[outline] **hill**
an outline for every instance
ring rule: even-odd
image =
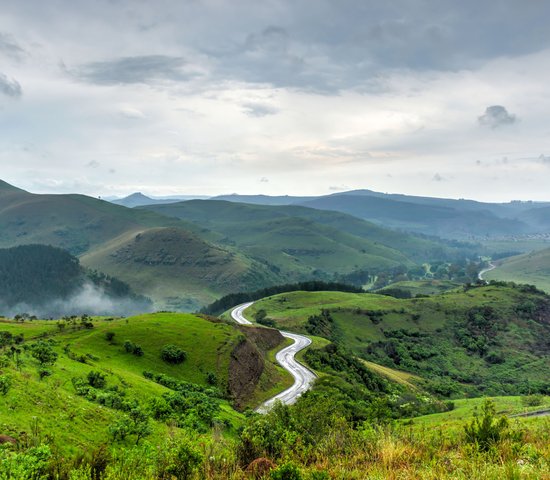
[[[139,233],[132,232],[117,237],[91,252],[80,257],[83,264],[100,270],[130,283],[138,292],[149,295],[154,298],[159,308],[193,311],[210,302],[216,298],[235,289],[248,290],[279,282],[280,277],[267,266],[252,259],[234,249],[215,245],[188,231],[175,228],[152,228]]]
[[[253,205],[213,200],[201,201],[197,200],[168,205],[161,205],[144,207],[160,214],[180,218],[224,235],[228,244],[234,244],[253,256],[275,265],[283,272],[293,270],[305,273],[320,270],[327,272],[347,273],[360,268],[376,269],[431,260],[456,257],[473,251],[450,246],[444,243],[390,230],[345,214],[296,206],[277,206]]]
[[[550,360],[550,298],[531,287],[488,285],[457,292],[450,292],[426,298],[400,299],[372,294],[359,294],[335,292],[300,292],[280,294],[255,303],[248,314],[254,317],[261,309],[278,327],[323,336],[349,349],[362,358],[393,368],[416,374],[426,379],[425,387],[437,394],[451,396],[469,396],[525,393],[538,391],[549,392],[550,386],[546,366]]]
[[[157,308],[172,308],[194,310],[220,296],[231,292],[235,287],[256,288],[279,282],[278,275],[245,254],[229,247],[215,246],[222,236],[189,222],[142,209],[132,209],[82,195],[39,195],[26,192],[3,182],[0,186],[0,247],[9,247],[28,244],[45,244],[59,247],[81,257],[84,265],[120,278],[138,292],[154,299]],[[169,255],[186,262],[185,268],[178,270],[173,264],[169,268],[163,248],[169,244]],[[138,252],[128,247],[139,234],[145,237]],[[126,252],[124,257],[111,255],[124,248]],[[176,230],[181,241],[173,241]],[[152,249],[149,253],[144,251],[145,246]],[[161,256],[164,260],[158,261],[153,259]],[[161,234],[163,227],[166,235]]]
[[[24,313],[42,317],[69,315],[86,313],[91,314],[125,314],[148,311],[151,307],[151,303],[147,298],[134,294],[129,286],[119,280],[94,271],[88,271],[81,267],[78,259],[65,251],[54,247],[39,245],[27,245],[0,250],[0,312],[11,315]]]
[[[186,428],[198,433],[206,431],[219,421],[220,429],[231,435],[242,422],[242,418],[232,407],[245,408],[250,402],[265,399],[271,389],[284,389],[289,380],[268,360],[268,352],[284,341],[277,331],[255,328],[243,329],[217,320],[182,314],[157,313],[122,319],[89,319],[84,323],[78,318],[60,322],[46,321],[18,322],[0,319],[0,351],[4,354],[15,346],[18,357],[2,357],[1,379],[9,378],[9,387],[0,397],[0,421],[2,433],[19,437],[24,431],[28,436],[40,434],[55,439],[53,445],[66,453],[80,449],[93,450],[110,439],[109,429],[135,408],[163,408],[163,412],[150,420],[153,438],[160,439],[170,430]],[[163,347],[173,345],[185,353],[185,359],[178,363],[163,360]],[[39,433],[29,431],[33,417],[38,419]],[[89,419],[93,419],[94,427],[88,428]]]
[[[32,194],[11,186],[0,189],[0,248],[32,243],[47,244],[63,248],[76,255],[80,254],[117,236],[129,231],[140,231],[146,228],[165,226],[176,226],[193,229],[192,225],[188,225],[174,219],[163,217],[148,211],[130,209],[107,202],[82,195],[48,195]]]
[[[550,293],[550,249],[546,249],[504,259],[496,262],[497,268],[486,273],[483,277],[487,280],[498,280],[532,284],[545,291]]]
[[[174,203],[186,200],[207,198],[209,197],[198,195],[194,196],[186,195],[167,197],[162,197],[160,198],[147,196],[140,192],[137,192],[123,198],[115,198],[108,200],[112,203],[130,208],[133,208],[139,206],[157,204],[165,204]]]
[[[339,211],[392,228],[455,239],[465,239],[478,240],[509,235],[514,236],[536,232],[547,232],[550,217],[544,209],[549,207],[549,202],[525,202],[515,201],[507,203],[487,203],[463,199],[450,199],[383,193],[364,189],[313,197],[272,197],[260,195],[228,195],[215,198],[235,202],[254,203],[268,205],[300,205],[325,210]]]

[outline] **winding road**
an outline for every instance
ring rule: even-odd
[[[279,351],[276,355],[276,361],[294,377],[294,383],[291,387],[268,400],[255,410],[260,413],[265,413],[278,401],[288,405],[295,403],[301,394],[310,389],[316,378],[315,374],[297,361],[295,357],[296,354],[307,347],[312,343],[308,337],[301,335],[283,331],[280,332],[282,336],[294,340],[293,344],[286,347]],[[243,312],[255,302],[250,302],[235,307],[231,312],[231,317],[238,323],[244,325],[251,325],[252,323],[244,317]]]
[[[485,268],[479,272],[478,277],[480,281],[485,281],[483,277],[483,275],[495,269],[497,267],[491,262],[489,262],[488,265],[489,266]]]

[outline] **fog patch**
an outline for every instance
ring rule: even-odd
[[[115,297],[107,295],[103,290],[90,282],[86,283],[70,296],[64,299],[56,299],[40,304],[34,305],[23,303],[8,307],[0,302],[0,314],[9,317],[24,313],[41,318],[59,318],[65,316],[88,314],[94,316],[128,316],[153,311],[152,304],[147,298]]]

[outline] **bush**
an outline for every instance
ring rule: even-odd
[[[475,412],[473,421],[464,427],[466,436],[466,441],[477,446],[481,451],[488,451],[490,447],[498,443],[509,436],[508,428],[509,428],[508,420],[504,417],[497,419],[495,415],[496,411],[494,402],[490,400],[486,400],[482,406],[482,412],[480,416]]]
[[[52,370],[46,367],[40,367],[38,370],[39,378],[42,379],[46,377],[50,376],[53,374]]]
[[[127,353],[131,353],[137,356],[143,356],[144,354],[142,347],[139,345],[135,344],[129,340],[126,340],[123,345],[125,350]]]
[[[302,480],[303,477],[299,469],[294,464],[290,463],[285,463],[272,471],[270,476],[272,480]]]
[[[10,377],[6,375],[0,375],[0,394],[5,396],[11,388],[12,382]]]
[[[542,395],[538,394],[534,394],[532,395],[522,396],[521,399],[522,404],[525,406],[533,407],[542,405],[544,399]]]
[[[211,372],[208,372],[206,376],[206,380],[207,384],[214,386],[216,386],[218,383],[218,379],[215,373]]]
[[[174,345],[167,345],[163,347],[161,354],[161,358],[168,363],[173,364],[179,364],[183,362],[187,357],[187,353],[180,348]]]
[[[88,384],[93,387],[99,389],[101,389],[105,387],[107,383],[106,380],[106,376],[103,374],[97,371],[90,371],[87,376]]]
[[[111,343],[113,340],[115,336],[115,333],[111,331],[109,331],[105,333],[105,337],[107,341]]]

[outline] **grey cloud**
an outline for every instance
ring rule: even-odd
[[[9,97],[16,98],[20,98],[22,95],[22,88],[20,84],[14,79],[8,78],[5,74],[0,73],[0,93],[1,93]]]
[[[439,182],[445,181],[446,179],[438,173],[435,173],[433,177],[432,176],[432,181]]]
[[[508,125],[512,124],[516,122],[516,116],[509,113],[505,107],[498,105],[494,105],[487,107],[483,115],[478,117],[478,121],[480,125],[488,126],[494,129],[504,125]]]
[[[22,60],[26,54],[25,50],[18,45],[15,41],[11,35],[0,33],[0,52],[12,59],[18,61]]]
[[[245,114],[251,117],[263,117],[276,114],[280,111],[273,106],[261,103],[253,102],[249,102],[244,104],[243,105],[243,110]]]
[[[546,165],[550,165],[550,156],[547,156],[543,154],[541,154],[538,159],[541,163]]]
[[[92,160],[86,164],[86,167],[93,168],[97,168],[101,165],[100,164],[97,160]]]
[[[185,60],[181,57],[158,55],[143,56],[125,57],[112,60],[97,62],[92,62],[82,65],[73,72],[76,77],[86,82],[105,85],[148,83],[157,80],[164,80],[183,81],[188,80],[195,75],[184,72],[183,68],[186,64]]]
[[[270,180],[266,177],[262,177],[260,180],[260,183],[268,183],[269,181]]]

